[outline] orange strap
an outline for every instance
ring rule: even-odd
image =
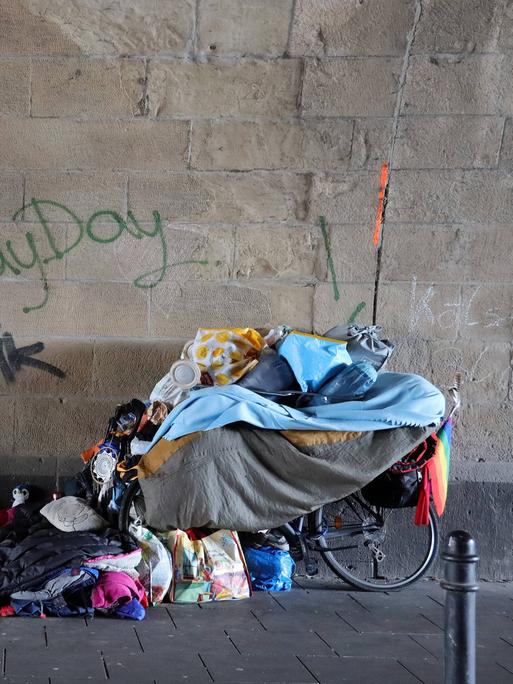
[[[375,228],[373,239],[374,246],[378,246],[380,238],[380,234],[383,221],[383,215],[385,191],[388,179],[389,168],[388,163],[383,163],[381,168],[378,200],[378,204]]]
[[[96,444],[92,446],[81,453],[81,457],[84,463],[87,463],[98,453],[100,445],[102,444],[102,440]]]

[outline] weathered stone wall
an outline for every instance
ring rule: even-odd
[[[474,491],[471,508],[458,499],[454,523],[470,526],[512,508],[498,499],[513,488],[511,365],[513,308],[512,223],[513,195],[513,3],[509,0],[123,0],[0,0],[0,333],[11,332],[16,348],[42,341],[45,351],[30,349],[17,359],[4,336],[3,355],[10,363],[0,367],[1,483],[5,491],[14,479],[46,481],[50,485],[79,467],[78,452],[100,435],[116,401],[146,395],[199,325],[267,325],[284,322],[320,332],[349,318],[358,306],[362,322],[378,321],[398,344],[393,368],[421,373],[447,387],[458,369],[465,379],[464,407],[455,445],[453,476],[462,484],[454,492]],[[381,253],[372,244],[381,163],[391,162],[390,191]],[[27,358],[44,360],[64,372],[63,378],[27,363]],[[327,217],[332,269],[318,217]],[[511,553],[495,572],[504,577],[513,568]]]

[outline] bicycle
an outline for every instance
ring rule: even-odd
[[[284,535],[289,544],[290,552],[295,561],[304,561],[307,576],[317,574],[319,558],[323,560],[335,575],[354,587],[366,591],[388,591],[401,589],[414,583],[426,573],[437,554],[439,539],[436,515],[431,505],[429,512],[429,525],[420,527],[413,525],[413,508],[382,508],[370,505],[359,491],[339,501],[325,505],[314,511],[276,529],[276,533]],[[121,503],[118,520],[120,531],[129,532],[130,524],[136,519],[144,525],[145,515],[144,499],[138,480],[129,485]]]

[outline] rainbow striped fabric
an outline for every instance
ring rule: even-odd
[[[445,508],[447,496],[449,478],[451,445],[453,425],[453,419],[450,415],[434,436],[436,440],[435,454],[426,465],[428,473],[435,510],[440,517],[443,513]]]

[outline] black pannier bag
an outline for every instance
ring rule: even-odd
[[[361,493],[370,505],[379,507],[392,508],[415,507],[418,502],[424,475],[424,466],[434,456],[436,445],[436,439],[431,434],[429,437],[386,471],[362,488]]]
[[[389,470],[387,470],[372,481],[361,490],[362,493],[367,502],[376,507],[395,508],[415,507],[417,505],[420,489],[421,475],[418,470],[412,471],[402,474],[393,473]]]

